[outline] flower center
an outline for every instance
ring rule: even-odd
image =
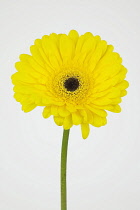
[[[73,77],[70,78],[69,77],[66,81],[65,79],[64,86],[67,90],[68,91],[72,92],[76,90],[77,88],[78,90],[78,88],[80,84],[79,85],[79,80],[77,78]]]

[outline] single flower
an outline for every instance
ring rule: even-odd
[[[48,119],[52,114],[55,122],[58,126],[63,126],[64,130],[68,130],[74,125],[81,125],[82,136],[84,139],[88,137],[89,133],[89,124],[97,127],[104,126],[107,122],[107,114],[106,110],[117,113],[121,111],[119,104],[121,101],[121,97],[125,96],[127,92],[124,90],[128,87],[128,83],[125,79],[127,70],[122,64],[122,60],[118,53],[113,52],[113,46],[108,44],[98,36],[94,36],[92,33],[88,32],[80,36],[75,30],[71,30],[68,35],[64,34],[59,34],[51,33],[53,34],[43,36],[42,39],[36,39],[34,45],[30,46],[31,55],[24,54],[20,55],[20,61],[15,64],[17,71],[12,77],[12,81],[14,85],[14,96],[17,101],[21,103],[23,112],[28,112],[32,110],[37,106],[44,106],[43,117]]]

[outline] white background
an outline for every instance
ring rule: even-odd
[[[76,126],[71,129],[69,144],[68,159],[68,210],[140,210],[140,148],[140,75],[140,5],[139,0],[73,0],[69,1],[65,0],[0,0],[0,91],[0,180],[0,210],[60,210],[60,196],[59,175],[61,146],[62,128],[55,125],[52,119],[44,120],[41,114],[43,108],[39,107],[27,114],[21,111],[21,106],[13,98],[12,86],[10,76],[15,72],[14,63],[18,60],[18,56],[23,53],[29,53],[29,47],[36,38],[40,38],[45,34],[49,34],[53,32],[60,33],[68,33],[70,29],[75,29],[81,34],[89,31],[96,35],[100,35],[104,39],[115,46],[115,51],[119,52],[123,59],[123,64],[129,69],[127,79],[130,83],[127,96],[123,98],[121,114],[109,113],[107,126],[99,128],[91,127],[90,137],[86,140],[81,139],[80,127]]]

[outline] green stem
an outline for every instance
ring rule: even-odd
[[[66,182],[66,178],[67,162],[67,151],[68,145],[69,131],[71,130],[64,130],[63,133],[62,145],[61,154],[61,210],[67,210],[67,193]]]

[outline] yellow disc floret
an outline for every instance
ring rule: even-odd
[[[14,89],[15,93],[14,96],[17,101],[21,103],[23,112],[28,112],[32,110],[37,106],[44,106],[43,117],[47,118],[53,115],[56,124],[65,128],[63,129],[69,129],[74,125],[81,125],[81,129],[83,138],[87,138],[89,131],[89,124],[98,127],[105,125],[107,122],[106,118],[107,114],[106,110],[117,113],[121,111],[119,104],[121,101],[121,97],[125,96],[127,93],[125,89],[128,87],[128,83],[125,79],[127,71],[125,67],[122,64],[122,60],[118,53],[113,52],[113,45],[107,45],[107,42],[103,40],[98,36],[94,36],[89,32],[79,36],[76,30],[71,30],[68,35],[62,34],[57,34],[53,33],[48,36],[46,35],[41,38],[43,39],[36,39],[34,45],[30,47],[31,55],[23,54],[20,56],[20,60],[15,66],[18,72],[12,75],[12,81],[14,85]]]

